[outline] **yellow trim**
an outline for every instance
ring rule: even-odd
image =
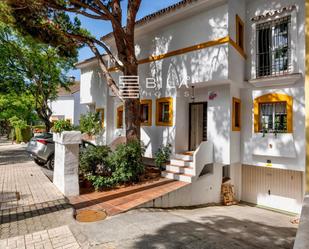
[[[143,105],[148,105],[148,120],[145,122],[141,122],[141,126],[152,126],[152,99],[142,99],[144,100],[140,100],[140,104]],[[142,111],[142,108],[141,109]]]
[[[243,52],[245,48],[244,45],[245,45],[244,42],[245,41],[244,38],[245,38],[244,36],[245,32],[244,28],[245,29],[244,23],[241,18],[237,15],[236,16],[236,44],[240,50],[241,49]],[[243,28],[242,41],[243,47],[239,46],[241,37],[239,35],[239,26],[240,24]]]
[[[124,108],[122,104],[121,106],[117,107],[116,116],[116,128],[118,129],[122,129],[123,127],[123,110]],[[120,124],[120,117],[119,113],[122,112],[122,121]]]
[[[263,103],[286,102],[287,106],[287,133],[293,133],[293,98],[290,96],[284,94],[272,93],[271,94],[267,94],[259,97],[254,100],[254,129],[255,133],[257,133],[261,130],[259,126],[260,125],[259,118],[259,106],[262,102]]]
[[[173,126],[173,98],[171,97],[166,97],[162,98],[156,99],[156,125],[159,126]],[[159,121],[160,107],[160,103],[164,103],[162,102],[168,102],[169,104],[169,121],[167,122],[163,122]]]
[[[97,107],[96,112],[99,112],[101,115],[101,128],[104,128],[104,122],[105,118],[104,113],[104,111],[105,113],[104,108],[98,108]]]
[[[163,54],[151,56],[145,58],[138,61],[138,64],[143,64],[152,62],[164,59],[170,57],[187,53],[203,49],[210,47],[228,43],[229,44],[235,48],[240,54],[240,55],[246,59],[246,55],[245,53],[230,36],[228,36],[215,40],[209,41],[195,45],[179,49]],[[112,67],[108,69],[109,72],[113,72],[118,71],[118,67]]]
[[[233,97],[232,104],[232,131],[240,131],[241,129],[241,100],[237,98]],[[236,111],[235,107],[236,105],[234,104],[238,103],[239,105],[239,121],[238,119],[239,126],[236,126]]]
[[[305,117],[306,143],[306,189],[306,193],[309,193],[309,0],[306,0],[305,7],[306,5],[306,20],[305,29],[306,53],[305,61],[306,63],[305,84]]]

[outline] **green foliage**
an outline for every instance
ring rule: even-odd
[[[18,94],[16,93],[10,92],[12,93],[1,94],[0,92],[0,120],[8,121],[11,118],[15,116],[26,121],[28,124],[33,122],[37,120],[38,118],[35,112],[34,111],[34,104],[35,102],[33,96],[28,93],[27,92]]]
[[[163,164],[164,164],[170,159],[171,149],[171,144],[168,144],[168,145],[160,147],[156,153],[155,154],[155,163],[158,168],[162,169]]]
[[[87,179],[91,181],[93,185],[97,190],[99,189],[112,187],[118,184],[130,182],[135,182],[139,180],[139,176],[144,172],[144,166],[142,162],[142,157],[145,151],[144,146],[143,147],[139,141],[131,141],[125,144],[118,145],[116,149],[113,153],[109,153],[108,158],[104,157],[104,161],[105,169],[108,169],[108,174],[103,175],[101,174],[90,174],[86,175]],[[84,168],[88,173],[92,168],[88,166]],[[94,153],[95,149],[90,151]],[[91,157],[96,159],[94,155]],[[99,159],[103,161],[103,157]]]
[[[32,136],[31,127],[28,125],[27,125],[23,127],[22,128],[18,127],[15,128],[15,137],[16,143],[27,142],[29,142]]]
[[[80,172],[86,175],[89,174],[97,174],[106,176],[110,176],[112,170],[109,166],[108,161],[107,159],[109,154],[111,151],[109,147],[105,146],[88,146],[86,149],[81,152],[80,157]]]
[[[19,128],[21,129],[26,127],[27,125],[26,121],[19,118],[15,116],[14,116],[10,118],[9,121],[11,126],[15,128]]]
[[[115,171],[112,175],[119,180],[119,182],[125,182],[138,181],[138,177],[144,172],[144,166],[142,162],[142,157],[145,151],[145,149],[139,141],[133,140],[126,144],[122,144],[118,145],[114,153],[110,157],[110,162],[114,169],[115,167]]]
[[[80,122],[80,130],[82,133],[86,133],[89,135],[94,135],[99,134],[102,128],[101,127],[101,123],[99,117],[99,113],[95,113],[89,112],[86,114],[81,115]]]
[[[31,128],[24,120],[18,118],[18,117],[15,116],[9,119],[10,124],[13,128],[11,132],[11,136],[12,140],[16,140],[17,143],[23,142],[27,142],[31,139],[32,135]]]
[[[0,27],[0,90],[5,99],[7,96],[17,104],[19,104],[19,95],[24,96],[24,99],[29,99],[25,103],[29,108],[31,103],[31,108],[27,109],[28,116],[35,111],[40,119],[45,123],[47,130],[51,127],[50,118],[52,112],[47,102],[57,98],[58,87],[68,88],[71,83],[66,75],[73,66],[76,61],[76,57],[63,57],[59,55],[59,48],[54,48],[48,45],[40,43],[29,36],[24,36],[11,27],[2,23]],[[10,104],[6,101],[2,100],[0,95],[0,109],[2,101],[7,107]],[[6,116],[11,115],[7,111]],[[9,108],[11,113],[13,108]],[[25,105],[20,106],[24,107]]]
[[[60,133],[64,131],[70,131],[72,130],[72,126],[69,120],[57,120],[54,124],[53,128],[52,129],[53,132]]]

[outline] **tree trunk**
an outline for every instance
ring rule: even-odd
[[[127,141],[136,140],[140,140],[140,122],[141,124],[140,115],[140,99],[135,97],[136,98],[125,98],[124,101],[125,126],[125,133],[126,139]],[[125,66],[124,67],[124,75],[127,76],[138,76],[138,72],[137,74],[138,68],[137,63],[130,63],[129,65]]]
[[[140,140],[140,102],[139,98],[137,99],[131,98],[129,99],[125,99],[124,103],[125,115],[125,130],[126,128],[125,134],[127,141],[134,140]]]
[[[50,132],[52,124],[51,123],[49,120],[44,120],[44,123],[46,128],[46,132]]]

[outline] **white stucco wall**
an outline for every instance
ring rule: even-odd
[[[300,82],[294,86],[271,89],[253,89],[255,90],[245,89],[241,91],[243,115],[242,116],[242,161],[244,164],[260,166],[266,166],[267,159],[272,161],[272,167],[277,168],[296,170],[301,171],[305,171],[305,138],[304,134],[305,126],[305,121],[304,117],[305,113],[305,102],[304,95],[303,80],[300,80]],[[253,136],[258,136],[262,137],[262,133],[254,133],[253,126],[253,100],[258,97],[269,93],[282,93],[293,97],[293,145],[295,146],[289,147],[285,146],[279,147],[279,153],[281,149],[282,151],[280,156],[265,156],[253,155],[253,148],[258,145],[252,141]],[[276,140],[274,141],[283,142],[285,137],[289,136],[289,134],[279,134]],[[296,153],[296,158],[287,158],[295,151]],[[274,134],[266,134],[266,137],[272,137]],[[287,148],[289,152],[286,152]]]
[[[56,116],[60,115],[65,117],[65,119],[70,119],[73,123],[74,121],[74,96],[72,95],[68,95],[70,96],[59,96],[57,99],[57,100],[51,102],[50,105],[50,106],[52,110],[52,116]]]
[[[305,15],[304,0],[286,0],[282,1],[278,0],[247,0],[246,11],[246,35],[245,39],[246,43],[248,57],[247,62],[247,79],[255,78],[255,55],[256,51],[255,49],[256,45],[255,34],[255,23],[251,21],[251,18],[255,16],[261,15],[268,11],[280,9],[287,6],[296,4],[297,8],[297,12],[290,13],[292,18],[291,23],[291,36],[292,58],[293,62],[294,72],[300,72],[304,73],[305,65],[304,55],[305,53],[305,32],[304,27]],[[271,19],[272,18],[261,21],[263,22]]]

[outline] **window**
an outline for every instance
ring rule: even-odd
[[[257,56],[256,54],[257,64],[256,73],[257,77],[273,76],[282,75],[289,73],[291,68],[290,41],[289,33],[291,20],[291,16],[287,16],[273,21],[260,24],[258,24],[256,29],[257,31],[256,38],[257,36]]]
[[[241,48],[244,52],[244,24],[240,17],[237,14],[236,16],[236,42],[240,49]]]
[[[266,131],[269,132],[286,132],[287,130],[287,119],[286,102],[275,102],[273,103],[260,103],[259,110],[259,128],[260,132]]]
[[[117,115],[116,126],[118,129],[122,129],[123,127],[123,106],[119,106],[117,109]]]
[[[157,99],[156,104],[156,125],[161,126],[172,126],[173,124],[173,98],[169,97],[165,98],[163,98]]]
[[[232,130],[235,131],[240,131],[241,127],[241,100],[237,98],[233,98],[233,102],[232,117]]]
[[[141,114],[141,125],[144,126],[151,126],[152,124],[152,101],[151,99],[149,100],[141,100],[141,104],[140,108]]]
[[[95,112],[99,113],[99,117],[101,125],[101,128],[104,128],[104,108],[99,108],[95,110],[97,111]]]
[[[255,132],[265,132],[272,133],[276,132],[283,133],[293,133],[292,120],[292,116],[293,112],[292,108],[293,102],[292,97],[282,94],[277,94],[267,94],[255,99],[254,104],[254,119]]]

